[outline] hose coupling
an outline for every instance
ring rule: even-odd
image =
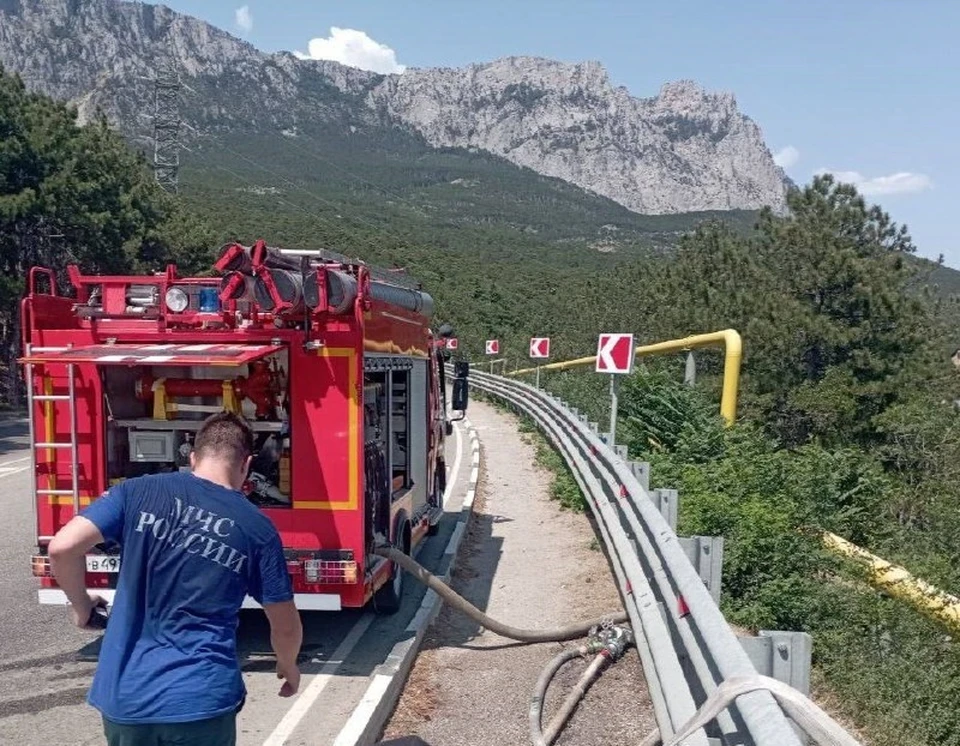
[[[621,625],[615,625],[600,629],[595,634],[595,638],[610,658],[612,662],[620,659],[625,653],[628,648],[632,645],[634,640],[632,630],[628,627]]]

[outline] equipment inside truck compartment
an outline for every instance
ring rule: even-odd
[[[100,367],[107,418],[106,438],[108,479],[112,482],[151,473],[189,469],[189,458],[197,431],[210,414],[225,410],[245,416],[255,433],[255,451],[245,491],[251,501],[263,507],[282,507],[291,505],[291,430],[289,426],[288,357],[286,350],[281,349],[240,366],[166,365],[105,366]]]

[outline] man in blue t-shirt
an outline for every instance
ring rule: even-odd
[[[197,433],[191,458],[192,471],[152,475],[121,482],[62,528],[48,546],[53,573],[72,606],[74,623],[87,629],[103,600],[86,592],[84,554],[99,542],[112,541],[121,545],[121,562],[116,594],[88,702],[102,713],[108,746],[159,745],[173,743],[184,746],[232,746],[236,741],[236,716],[246,697],[236,650],[237,615],[247,594],[263,606],[269,621],[283,698],[296,694],[301,677],[296,662],[302,640],[302,629],[279,536],[271,521],[240,493],[253,452],[253,431],[239,416],[222,412],[207,419]]]

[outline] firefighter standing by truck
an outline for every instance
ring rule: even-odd
[[[302,639],[302,629],[277,528],[241,493],[253,452],[253,432],[239,416],[226,412],[209,417],[197,433],[189,471],[144,476],[120,483],[66,524],[48,545],[52,571],[71,604],[74,623],[84,629],[95,622],[102,600],[85,589],[85,553],[96,545],[110,540],[122,546],[122,562],[112,611],[88,702],[102,713],[108,746],[232,746],[236,741],[236,716],[246,696],[236,654],[236,632],[241,604],[248,594],[263,606],[271,626],[271,641],[278,660],[277,676],[284,680],[279,696],[296,694],[301,677],[296,662]]]

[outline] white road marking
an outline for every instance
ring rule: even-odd
[[[362,734],[370,718],[371,714],[376,708],[386,692],[394,676],[386,674],[376,674],[367,689],[356,708],[334,742],[334,746],[355,746]]]
[[[0,479],[6,477],[15,475],[25,471],[30,468],[30,464],[22,466],[13,468],[5,467],[0,464]]]
[[[452,468],[448,477],[445,492],[443,496],[443,505],[446,505],[451,494],[459,473],[463,452],[462,443],[461,428],[454,422],[454,428],[456,447],[456,456]]]
[[[263,746],[282,746],[295,730],[297,726],[314,704],[341,664],[347,658],[375,618],[375,614],[367,613],[360,618],[334,652],[331,658],[314,677],[305,690],[301,693],[270,735],[264,742]]]
[[[0,468],[7,467],[24,462],[30,460],[31,456],[28,455],[23,457],[0,463]]]

